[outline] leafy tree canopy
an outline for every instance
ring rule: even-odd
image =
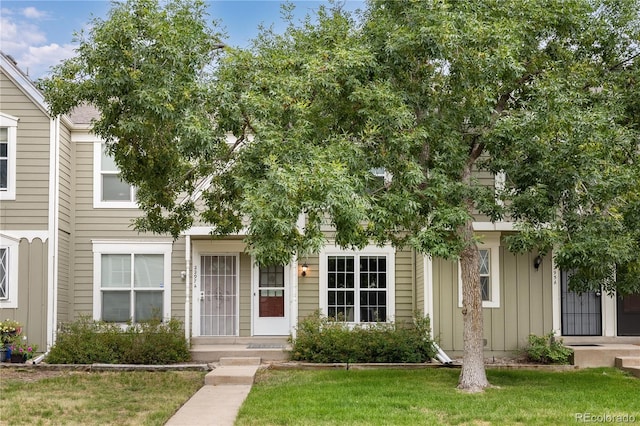
[[[520,230],[505,238],[513,251],[553,253],[558,267],[575,272],[570,284],[576,290],[640,291],[640,49],[638,0],[446,0],[369,0],[366,10],[354,18],[335,5],[323,8],[300,24],[293,21],[290,5],[282,10],[290,25],[283,35],[264,29],[248,50],[221,46],[221,34],[206,22],[202,0],[176,0],[160,6],[157,0],[131,0],[115,4],[107,20],[96,19],[87,37],[82,37],[77,57],[60,64],[42,85],[53,114],[62,114],[87,101],[102,113],[93,130],[106,141],[125,179],[138,187],[138,202],[146,215],[136,222],[137,229],[177,235],[197,221],[212,225],[214,235],[245,234],[249,249],[261,264],[283,263],[319,250],[330,228],[337,245],[360,248],[370,241],[412,247],[423,253],[461,261],[465,352],[460,387],[477,391],[487,386],[482,357],[482,315],[474,219],[511,221]],[[481,185],[482,176],[501,176],[496,185]],[[302,230],[298,218],[307,217]],[[382,180],[373,171],[385,172]]]
[[[517,222],[523,231],[510,237],[512,250],[525,251],[537,248],[545,253],[555,246],[558,266],[578,271],[573,284],[583,290],[605,282],[609,291],[616,284],[609,279],[616,264],[638,273],[640,193],[638,159],[638,5],[636,1],[372,1],[357,20],[333,6],[297,25],[286,7],[283,14],[291,25],[283,35],[264,30],[249,50],[221,49],[222,34],[207,23],[203,2],[182,0],[160,6],[156,0],[133,0],[115,4],[107,20],[96,19],[87,38],[81,35],[78,56],[63,63],[42,83],[54,114],[60,114],[84,102],[95,104],[102,114],[93,130],[106,140],[126,180],[138,186],[138,202],[147,215],[136,223],[139,229],[176,235],[193,224],[196,191],[206,206],[198,220],[214,225],[214,234],[223,235],[249,227],[247,240],[261,263],[282,262],[317,250],[324,243],[323,224],[331,222],[339,245],[360,247],[370,240],[412,246],[424,253],[455,259],[469,242],[459,230],[476,215]],[[505,173],[506,182],[496,204],[493,187],[480,186],[466,171],[470,168],[475,172]],[[640,289],[636,279],[624,281],[623,290]],[[302,233],[296,224],[301,213],[309,218]],[[384,170],[390,179],[374,179],[373,169]]]

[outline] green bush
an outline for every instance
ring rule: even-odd
[[[551,332],[543,336],[538,336],[533,334],[529,335],[528,342],[528,346],[525,350],[526,357],[530,361],[546,364],[568,364],[573,351],[571,349],[564,346],[562,339],[555,338],[553,330]]]
[[[418,315],[414,317],[413,324],[375,323],[351,327],[343,322],[334,322],[316,312],[298,323],[296,338],[291,338],[290,342],[292,346],[291,356],[292,360],[322,363],[342,362],[353,363],[415,363],[428,362],[435,354],[432,341],[429,334],[430,328],[429,318]]]
[[[189,347],[185,338],[181,322],[173,318],[165,323],[158,320],[129,325],[124,329],[118,324],[95,321],[87,317],[81,317],[77,321],[61,326],[58,332],[55,345],[51,348],[45,362],[52,364],[89,364],[96,363],[119,364],[168,364],[189,361],[190,357]]]

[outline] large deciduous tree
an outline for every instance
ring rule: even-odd
[[[103,113],[93,127],[107,142],[126,180],[138,187],[138,200],[146,215],[137,221],[138,229],[179,235],[198,214],[221,236],[247,228],[247,244],[261,264],[283,263],[316,251],[326,242],[322,224],[333,224],[335,243],[345,247],[362,247],[370,241],[411,247],[427,255],[459,260],[463,284],[464,356],[459,388],[478,392],[489,385],[484,371],[481,287],[478,270],[478,243],[472,226],[476,215],[516,222],[521,230],[507,239],[512,250],[554,252],[558,266],[575,271],[571,283],[574,288],[627,292],[640,291],[640,222],[638,1],[427,1],[371,0],[357,20],[336,7],[324,8],[297,25],[285,7],[284,14],[291,24],[283,35],[264,30],[249,49],[221,48],[218,34],[205,25],[202,2],[171,2],[163,9],[153,0],[134,0],[114,6],[108,20],[96,20],[89,36],[81,40],[78,56],[59,65],[42,85],[54,114],[64,113],[83,102],[94,104]],[[479,186],[474,175],[482,171],[505,177],[499,188]],[[201,193],[205,208],[197,212],[190,194]],[[376,180],[371,170],[385,171],[387,179]],[[298,229],[299,215],[306,215],[306,227]]]

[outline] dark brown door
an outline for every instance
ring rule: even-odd
[[[618,299],[617,308],[617,315],[618,335],[623,336],[640,336],[640,294],[631,294]]]

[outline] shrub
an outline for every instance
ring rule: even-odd
[[[351,327],[343,322],[334,322],[316,312],[298,323],[296,338],[289,338],[292,345],[291,358],[295,360],[322,363],[340,362],[355,363],[389,363],[400,362],[415,363],[428,362],[435,354],[432,341],[429,334],[430,326],[429,318],[415,314],[413,324],[375,323]]]
[[[49,364],[86,364],[97,363],[120,364],[167,364],[186,361],[190,360],[190,353],[181,322],[173,318],[165,323],[158,320],[129,325],[124,329],[118,324],[95,321],[87,317],[81,317],[77,321],[61,326],[58,332],[56,342],[52,347],[46,359]]]
[[[533,334],[529,335],[528,342],[528,346],[525,350],[526,357],[530,361],[546,364],[568,364],[573,351],[569,348],[563,346],[562,339],[556,339],[552,330],[551,332],[543,336],[538,336]]]

